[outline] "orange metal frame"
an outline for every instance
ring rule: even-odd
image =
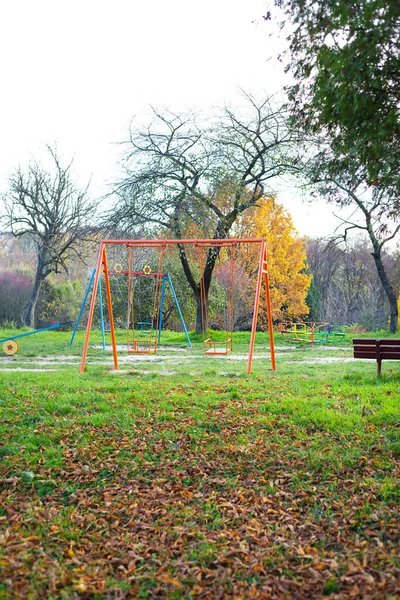
[[[106,247],[113,245],[123,245],[129,248],[136,247],[160,248],[171,245],[197,245],[202,244],[217,247],[228,246],[234,243],[260,243],[260,255],[253,314],[247,370],[247,374],[251,373],[259,307],[262,283],[263,279],[265,284],[269,339],[270,339],[271,363],[272,369],[276,371],[276,366],[272,319],[266,246],[266,240],[257,238],[229,238],[223,240],[219,239],[213,240],[208,239],[160,240],[102,240],[100,244],[92,295],[86,332],[82,356],[80,372],[84,372],[85,368],[92,324],[100,273],[104,272],[107,303],[109,318],[114,365],[114,369],[118,370],[118,358],[112,304]]]

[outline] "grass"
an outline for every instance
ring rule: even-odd
[[[121,355],[120,372],[113,371],[110,353],[100,349],[100,333],[94,331],[86,373],[78,373],[84,333],[79,333],[73,347],[68,347],[69,333],[57,331],[29,336],[21,340],[21,351],[14,357],[0,356],[0,527],[0,598],[159,598],[376,597],[395,598],[399,588],[399,507],[400,492],[399,363],[384,362],[382,378],[377,379],[375,362],[351,360],[351,341],[329,349],[291,346],[277,336],[277,373],[270,371],[266,334],[259,334],[252,376],[245,375],[249,334],[235,334],[235,354],[217,358],[203,356],[200,340],[193,336],[194,351],[187,350],[184,335],[165,333],[161,350],[152,360]],[[124,333],[118,332],[118,343],[124,343]]]

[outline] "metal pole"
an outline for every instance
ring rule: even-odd
[[[99,277],[98,284],[99,298],[100,318],[100,323],[102,338],[102,345],[104,351],[106,349],[105,342],[105,338],[104,317],[103,310],[102,293],[101,284],[101,280]]]
[[[192,345],[190,340],[186,326],[180,307],[174,288],[174,287],[170,276],[168,272],[167,275],[168,281],[178,312],[184,331],[189,346],[192,350]]]
[[[268,327],[270,344],[271,360],[272,368],[275,372],[276,368],[275,350],[274,343],[274,338],[272,317],[272,313],[270,297],[269,280],[268,268],[267,261],[267,252],[265,246],[264,251],[263,270],[265,281],[266,300],[268,321]]]
[[[78,328],[87,300],[93,281],[93,280],[95,276],[96,270],[95,268],[92,272],[85,294],[84,299],[82,303],[78,317],[75,324],[69,344],[69,346],[71,346],[74,340],[74,338]]]
[[[83,350],[80,371],[83,374],[85,367],[90,336],[94,310],[96,298],[101,267],[103,263],[103,257],[105,252],[105,248],[103,243],[101,241],[99,252],[97,264],[95,271],[95,276],[91,301],[90,307]]]
[[[103,259],[104,272],[107,303],[108,313],[110,324],[110,328],[112,345],[114,364],[115,369],[118,370],[118,361],[116,341],[113,313],[112,308],[112,302],[110,284],[106,251],[106,249],[104,246]]]
[[[255,338],[259,308],[260,293],[261,287],[262,276],[264,255],[265,253],[265,240],[262,240],[260,251],[260,255],[258,272],[255,297],[254,304],[252,325],[249,350],[247,372],[248,376],[251,373]]]
[[[128,247],[139,247],[154,248],[169,245],[192,244],[201,245],[207,247],[229,246],[239,243],[260,243],[264,240],[261,238],[225,238],[221,239],[181,239],[153,240],[147,240],[143,239],[137,240],[128,240],[124,239],[114,240],[110,239],[102,240],[100,244],[107,245],[124,245]]]
[[[74,322],[72,321],[71,321],[63,323],[59,324],[59,323],[51,325],[51,326],[43,328],[29,332],[6,338],[0,339],[0,343],[13,340],[19,338],[24,337],[38,333],[45,331],[51,330],[62,327],[63,326],[70,325]]]
[[[162,315],[164,302],[165,290],[165,276],[163,273],[162,278],[162,283],[161,296],[160,303],[159,318],[158,339],[158,344],[160,344],[161,333],[162,327]]]

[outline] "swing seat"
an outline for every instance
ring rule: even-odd
[[[215,342],[208,338],[204,342],[205,354],[218,356],[219,355],[226,355],[232,352],[233,347],[232,342],[232,336],[226,340],[222,342]],[[206,349],[207,345],[209,347]]]
[[[127,349],[129,354],[155,354],[157,351],[157,340],[152,341],[140,340],[128,340],[128,344]]]

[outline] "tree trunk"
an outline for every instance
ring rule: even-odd
[[[189,264],[184,246],[179,246],[178,244],[179,256],[184,272],[194,294],[196,302],[196,333],[201,334],[203,330],[203,314],[201,301],[200,284],[196,282]],[[210,248],[207,253],[206,263],[204,268],[204,272],[199,274],[203,277],[204,292],[207,304],[208,302],[208,295],[213,271],[217,257],[219,254],[219,248],[214,249]]]
[[[388,299],[390,307],[390,329],[391,333],[396,333],[398,328],[398,309],[397,298],[392,286],[389,281],[386,272],[384,265],[382,261],[380,249],[378,247],[372,254],[376,265],[379,277],[384,289]]]
[[[205,322],[203,325],[203,317],[202,303],[200,293],[199,293],[195,295],[196,303],[196,334],[200,334],[201,335],[203,331],[203,327],[204,325],[204,330],[206,326]],[[206,303],[208,303],[208,289],[206,292]]]
[[[43,274],[43,265],[40,259],[39,259],[36,271],[34,286],[26,307],[25,313],[20,324],[28,327],[35,328],[35,311],[39,295],[40,289],[42,282],[45,278]]]

